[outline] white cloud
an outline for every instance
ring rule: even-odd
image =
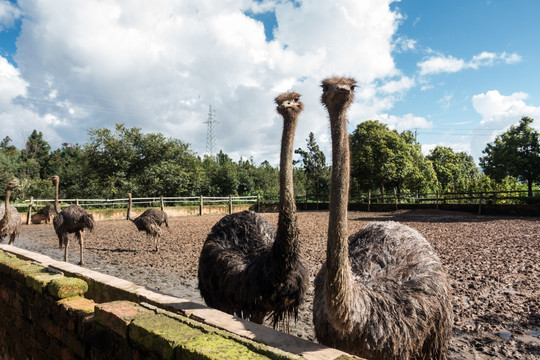
[[[482,116],[481,125],[503,127],[518,122],[523,116],[527,116],[540,119],[540,107],[528,105],[524,102],[528,98],[528,94],[521,92],[516,92],[506,96],[501,94],[496,90],[492,90],[485,93],[478,94],[473,96],[472,101],[474,109]]]
[[[376,119],[388,125],[390,129],[394,129],[400,132],[407,130],[410,130],[418,128],[421,129],[428,129],[433,127],[433,123],[427,120],[423,117],[413,115],[409,113],[402,116],[398,116],[386,114],[381,114],[376,117]]]
[[[320,79],[335,74],[353,76],[366,88],[375,87],[370,96],[364,94],[370,111],[390,108],[399,96],[414,84],[414,80],[399,75],[392,58],[392,41],[401,15],[391,12],[388,1],[373,0],[360,2],[315,0],[308,2],[233,0],[165,0],[155,3],[144,1],[52,0],[44,2],[30,0],[19,3],[22,13],[22,30],[17,42],[18,49],[14,58],[20,69],[19,80],[26,83],[26,93],[12,85],[7,91],[22,97],[19,106],[3,113],[4,119],[22,116],[29,119],[24,128],[48,129],[44,134],[54,148],[64,142],[85,142],[89,128],[111,127],[117,122],[140,127],[147,132],[160,132],[187,142],[201,155],[205,151],[207,107],[213,104],[217,112],[216,146],[232,156],[254,157],[256,161],[278,159],[282,121],[275,111],[273,100],[278,93],[292,88],[301,93],[306,107],[297,129],[297,146],[304,146],[310,130],[323,142],[328,133],[326,113],[320,103]],[[275,10],[277,22],[274,41],[266,42],[263,24],[245,14]],[[355,104],[357,114],[366,114]],[[25,140],[19,135],[19,145]]]
[[[0,56],[0,112],[8,110],[6,108],[11,105],[13,99],[19,96],[25,96],[28,83],[21,78],[19,70],[12,66],[4,57]]]
[[[451,148],[455,153],[462,152],[466,153],[470,155],[471,153],[471,144],[467,142],[452,142],[440,141],[442,142],[427,144],[422,144],[421,147],[422,148],[422,152],[425,156],[429,154],[436,146],[447,147]]]
[[[492,142],[496,136],[502,134],[510,125],[514,125],[518,123],[522,117],[527,116],[537,120],[531,125],[540,131],[540,106],[529,105],[524,101],[528,98],[528,94],[521,92],[516,92],[509,95],[504,95],[496,90],[492,90],[485,93],[478,94],[473,96],[472,101],[475,111],[481,115],[480,125],[475,132],[475,136],[472,142],[472,146],[473,156],[478,157],[482,156],[482,150],[484,150],[487,143]]]
[[[451,56],[434,55],[418,64],[420,75],[426,75],[442,73],[453,73],[461,71],[465,69],[477,69],[481,67],[493,66],[496,62],[501,62],[509,64],[519,62],[521,61],[521,56],[515,53],[509,54],[505,52],[498,54],[484,51],[479,54],[474,56],[469,62],[462,59],[458,59]]]
[[[21,14],[20,10],[10,2],[6,0],[0,0],[0,32],[6,29],[10,28],[14,26],[16,20],[20,18]]]

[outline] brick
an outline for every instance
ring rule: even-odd
[[[45,289],[49,282],[55,279],[63,278],[64,276],[61,274],[49,272],[45,270],[39,272],[28,274],[25,280],[25,284],[36,292],[42,294],[45,290]]]
[[[202,332],[189,326],[164,315],[149,313],[149,314],[141,316],[134,320],[129,327],[129,339],[145,350],[158,354],[162,359],[174,359],[175,348],[181,343],[201,335]]]
[[[61,299],[74,296],[82,296],[88,289],[88,284],[83,280],[77,278],[71,277],[62,277],[64,278],[54,279],[49,282],[47,286],[48,293],[56,298]]]
[[[86,350],[86,344],[75,336],[77,335],[66,329],[62,329],[61,338],[61,342],[74,354],[80,358],[86,358],[85,354]]]
[[[128,325],[136,318],[142,314],[151,313],[151,311],[144,308],[135,303],[127,301],[115,301],[96,305],[95,310],[95,321],[103,325],[108,327],[113,331],[125,339],[127,339]]]

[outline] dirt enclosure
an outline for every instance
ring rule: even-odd
[[[449,353],[449,359],[540,359],[540,238],[538,218],[522,218],[479,216],[469,214],[434,211],[403,211],[388,213],[349,212],[349,230],[352,234],[371,221],[400,221],[418,230],[433,244],[449,273],[453,290],[452,299],[455,317],[454,334]],[[197,289],[197,267],[200,250],[207,234],[220,215],[174,217],[170,220],[170,228],[164,231],[159,252],[154,252],[151,242],[128,221],[101,221],[97,223],[94,232],[86,236],[85,260],[88,268],[125,279],[158,291],[194,301],[202,302]],[[309,266],[312,282],[325,257],[328,212],[300,212],[299,216],[302,255]],[[22,232],[15,246],[42,253],[58,260],[63,259],[52,225],[23,225]],[[312,324],[312,285],[297,323],[292,326],[291,334],[314,340]],[[77,263],[79,255],[76,241],[71,239],[69,262]],[[276,226],[277,213],[261,214]]]

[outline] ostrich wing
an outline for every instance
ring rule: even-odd
[[[20,215],[16,208],[12,205],[10,205],[10,209],[11,213],[9,221],[6,226],[0,229],[0,240],[7,236],[13,234],[18,235],[20,231],[21,223],[22,223]],[[1,203],[0,208],[0,219],[4,217],[5,211],[5,205]]]

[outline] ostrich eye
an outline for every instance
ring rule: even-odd
[[[357,86],[358,85],[352,85],[351,88],[352,91],[354,91]]]
[[[295,98],[294,101],[297,102],[299,101],[299,98]]]
[[[322,87],[323,92],[324,92],[328,91],[329,87],[327,84],[323,84]]]

